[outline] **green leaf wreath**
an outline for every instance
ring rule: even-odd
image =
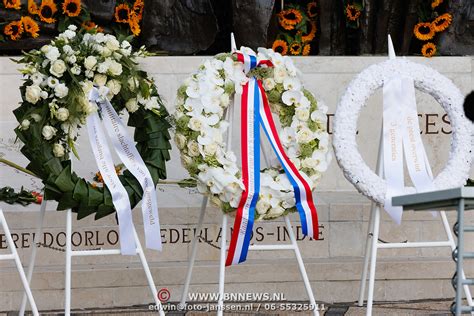
[[[78,31],[73,25],[49,44],[25,54],[17,63],[24,64],[21,70],[26,79],[21,87],[22,104],[13,112],[20,124],[15,130],[18,137],[24,144],[21,151],[30,162],[26,168],[42,179],[45,186],[44,199],[58,201],[58,210],[71,209],[78,214],[79,219],[95,213],[95,218],[98,219],[115,212],[110,192],[106,187],[97,186],[79,177],[73,172],[69,155],[71,151],[77,156],[75,145],[79,130],[84,123],[87,115],[97,110],[97,106],[88,102],[88,94],[94,85],[108,97],[117,112],[128,111],[129,115],[128,125],[135,128],[134,139],[138,150],[149,170],[155,184],[161,179],[166,179],[165,162],[170,159],[170,136],[168,131],[171,126],[167,120],[169,115],[160,98],[152,79],[148,77],[146,72],[140,70],[136,59],[147,54],[143,48],[135,52],[126,40],[120,42],[113,35],[101,33]],[[129,171],[125,170],[119,177],[129,196],[132,208],[140,201],[143,193],[140,184]]]

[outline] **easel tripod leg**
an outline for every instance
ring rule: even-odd
[[[66,215],[66,247],[65,270],[65,310],[64,312],[65,316],[69,316],[71,307],[71,270],[72,248],[72,212],[69,208]]]
[[[40,212],[38,218],[35,236],[33,240],[32,249],[30,260],[27,273],[27,278],[28,284],[31,284],[31,281],[35,265],[36,257],[38,248],[37,244],[39,241],[39,239],[43,232],[44,219],[47,202],[44,198],[40,207]],[[19,314],[20,316],[24,315],[26,309],[28,298],[25,292],[21,304]]]
[[[219,286],[218,309],[217,316],[223,316],[224,295],[225,275],[225,267],[227,244],[226,233],[227,235],[227,215],[223,213],[222,224],[221,237],[220,248],[221,246],[220,253],[219,276]]]
[[[370,256],[371,258],[372,247],[373,225],[374,221],[375,209],[375,203],[372,203],[369,221],[366,238],[366,245],[364,257],[364,263],[360,282],[358,306],[363,306],[365,298],[365,292],[368,272],[369,262]]]
[[[11,250],[12,255],[13,255],[16,267],[21,279],[22,284],[24,288],[26,295],[30,303],[33,315],[39,315],[35,301],[32,294],[31,290],[22,266],[21,261],[18,255],[15,244],[12,239],[10,231],[2,210],[0,208],[0,222],[4,231],[7,241],[8,246]]]
[[[186,302],[188,293],[192,275],[195,260],[197,253],[197,248],[199,237],[201,234],[204,216],[208,201],[208,197],[204,196],[202,201],[200,213],[198,223],[196,227],[196,232],[193,238],[191,248],[191,255],[188,264],[188,268],[186,276],[183,290],[180,303],[180,307],[184,309]]]
[[[152,293],[153,298],[157,307],[160,316],[164,316],[165,314],[162,307],[160,300],[158,299],[158,295],[155,283],[154,282],[151,272],[141,245],[141,243],[137,233],[135,229],[134,230],[134,236],[136,244],[137,250],[143,269],[145,272],[148,284]]]
[[[319,316],[319,311],[314,296],[311,286],[304,264],[294,233],[289,217],[285,216],[285,222],[291,242],[294,248],[295,256],[296,257],[299,269],[309,298],[310,304],[313,309],[313,313],[315,316]]]
[[[378,242],[380,223],[380,208],[378,205],[375,209],[373,228],[373,234],[371,242],[370,266],[369,283],[367,305],[367,310],[366,315],[370,316],[372,313],[373,298],[374,292],[375,278],[376,266]]]

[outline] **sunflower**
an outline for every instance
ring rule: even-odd
[[[144,5],[145,5],[143,0],[136,0],[134,4],[132,9],[136,16],[136,17],[139,21],[141,20],[143,15]]]
[[[46,23],[53,23],[57,20],[53,18],[54,15],[57,11],[57,7],[54,1],[55,0],[42,0],[41,6],[40,7],[37,13],[42,21]]]
[[[276,52],[281,54],[282,55],[286,55],[288,51],[288,45],[286,41],[282,40],[275,40],[272,46],[272,49]]]
[[[435,44],[429,42],[425,44],[422,47],[421,51],[424,57],[431,57],[435,54],[437,50]]]
[[[36,15],[38,12],[38,7],[35,1],[36,0],[28,0],[28,12],[33,15]]]
[[[308,42],[312,41],[315,37],[317,30],[317,26],[315,21],[310,21],[311,31],[307,33],[308,34],[302,36],[302,42]]]
[[[130,9],[127,3],[122,3],[115,8],[115,18],[116,22],[121,23],[129,23]]]
[[[307,4],[307,15],[311,18],[315,17],[317,14],[317,3],[315,2],[311,2]]]
[[[435,34],[435,30],[432,24],[430,23],[425,22],[421,22],[421,23],[416,24],[414,28],[414,35],[420,40],[424,41],[429,40],[433,38]]]
[[[346,7],[346,17],[351,21],[355,21],[360,17],[361,13],[361,11],[353,5],[348,4]]]
[[[134,36],[139,36],[139,35],[141,31],[139,24],[139,21],[137,17],[133,13],[129,20],[129,26],[131,31]]]
[[[278,16],[280,24],[282,27],[288,30],[290,28],[287,28],[291,26],[293,27],[301,22],[303,18],[302,14],[299,10],[295,9],[287,9],[289,10],[284,10],[279,13]]]
[[[452,21],[452,17],[448,12],[437,17],[431,24],[435,31],[436,32],[441,32],[448,28]]]
[[[310,44],[306,44],[305,46],[304,44],[302,55],[304,56],[308,56],[310,53],[311,48]]]
[[[21,21],[13,21],[11,22],[5,26],[4,30],[4,34],[8,36],[10,36],[11,39],[16,41],[17,40],[20,38],[24,30],[23,29],[23,25]]]
[[[65,0],[62,5],[63,13],[70,17],[75,17],[79,15],[81,11],[81,0]]]
[[[36,21],[34,21],[31,17],[27,16],[23,16],[25,17],[21,17],[21,21],[25,32],[30,34],[33,38],[35,38],[39,36],[39,27]]]
[[[10,9],[14,9],[18,10],[21,9],[21,0],[3,0],[3,1],[5,8]]]
[[[289,50],[291,55],[298,55],[300,54],[302,49],[302,45],[298,42],[293,42],[290,46]]]
[[[434,9],[440,5],[443,1],[444,0],[433,0],[431,4],[432,9]]]

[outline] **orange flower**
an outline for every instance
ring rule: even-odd
[[[311,48],[310,44],[306,44],[305,46],[304,44],[302,55],[304,56],[308,56],[310,53]]]
[[[36,21],[34,21],[31,17],[27,16],[23,16],[25,17],[21,17],[21,21],[23,25],[24,31],[28,33],[34,38],[38,37],[39,35],[39,27]]]
[[[144,7],[145,5],[143,0],[136,0],[134,4],[132,9],[136,17],[139,21],[142,19]]]
[[[439,6],[443,1],[444,0],[433,0],[431,4],[432,9],[433,9]]]
[[[295,25],[299,24],[302,21],[303,17],[300,11],[296,9],[287,9],[289,10],[284,10],[279,13],[278,16],[280,25],[284,28],[284,29],[289,30],[293,29]]]
[[[46,23],[54,23],[57,21],[54,17],[54,15],[57,11],[57,7],[54,1],[55,0],[42,0],[41,6],[40,7],[38,11],[38,14],[41,20]]]
[[[129,20],[129,26],[131,31],[134,36],[139,36],[139,35],[141,31],[139,24],[139,21],[137,17],[133,14],[132,15]]]
[[[97,26],[98,28],[97,24],[92,21],[88,20],[89,21],[84,21],[81,25],[85,30],[90,31],[96,28]]]
[[[10,9],[14,9],[18,10],[21,9],[21,0],[3,0],[3,1],[5,8]]]
[[[311,21],[310,23],[311,29],[307,34],[302,36],[302,42],[309,42],[311,41],[315,38],[317,30],[317,26],[315,21]]]
[[[429,58],[435,55],[436,51],[437,51],[436,47],[433,43],[429,42],[425,44],[424,44],[421,50],[422,53],[424,57],[428,57]]]
[[[282,55],[286,55],[288,51],[288,45],[286,41],[282,40],[275,40],[272,46],[272,49],[276,52],[281,54]]]
[[[448,28],[452,21],[452,17],[448,12],[437,17],[431,24],[435,31],[436,32],[441,32]]]
[[[129,23],[130,9],[127,3],[122,3],[115,8],[115,18],[116,22],[121,23]]]
[[[81,11],[81,0],[65,0],[62,6],[63,12],[65,14],[70,17],[75,17],[79,15]]]
[[[415,25],[414,30],[414,35],[420,40],[424,41],[429,40],[433,38],[435,34],[435,30],[432,24],[427,22],[423,22]]]
[[[315,2],[311,2],[307,4],[307,15],[311,18],[316,17],[317,13],[317,3]]]
[[[20,21],[13,21],[11,22],[5,26],[4,30],[4,34],[8,36],[10,36],[11,39],[15,41],[21,38],[21,36],[23,32],[24,31],[22,22]]]
[[[36,15],[38,12],[38,7],[35,1],[36,0],[28,0],[28,12],[33,15]]]
[[[301,52],[302,46],[301,44],[297,42],[293,42],[290,46],[290,54],[293,55],[299,55]]]
[[[346,17],[351,21],[355,21],[360,17],[361,13],[361,11],[353,5],[349,5],[349,3],[346,7]]]

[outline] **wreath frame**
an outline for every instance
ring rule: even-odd
[[[20,124],[15,130],[18,139],[23,142],[21,153],[30,161],[26,168],[42,179],[44,186],[44,199],[58,201],[57,211],[70,209],[77,214],[77,218],[81,219],[95,213],[96,220],[114,213],[115,209],[109,189],[105,187],[96,186],[76,174],[72,169],[70,154],[71,150],[76,156],[74,144],[77,138],[65,140],[65,134],[61,131],[50,140],[42,136],[44,126],[51,123],[51,116],[49,104],[50,99],[41,100],[34,104],[27,100],[26,91],[28,87],[33,85],[32,74],[28,72],[25,81],[20,88],[22,101],[19,107],[12,112]],[[136,147],[143,159],[152,177],[155,186],[160,179],[166,179],[166,168],[165,164],[170,158],[169,150],[171,149],[169,129],[172,127],[168,120],[169,114],[157,92],[153,80],[148,77],[147,73],[138,68],[135,58],[145,55],[143,50],[131,53],[131,48],[128,44],[122,60],[125,69],[123,77],[111,76],[116,79],[130,79],[126,76],[132,74],[137,78],[135,91],[148,100],[156,96],[156,106],[147,109],[143,106],[138,106],[131,112],[126,104],[134,95],[131,90],[123,88],[111,102],[115,110],[119,113],[127,110],[129,114],[128,126],[135,127],[134,137]],[[143,195],[142,188],[130,171],[126,170],[118,176],[128,195],[132,209],[139,203]],[[22,71],[27,71],[41,59],[42,52],[34,50],[25,55],[18,63],[27,64]],[[62,34],[49,45],[59,47],[69,42]],[[64,155],[59,157],[54,153],[54,146],[59,143],[65,150]],[[77,83],[69,68],[66,73]],[[94,31],[90,31],[88,37],[100,35]],[[115,38],[111,35],[104,35],[113,42]],[[68,31],[75,31],[75,27],[70,27]],[[48,75],[47,70],[40,69],[44,72]],[[72,82],[70,89],[75,88]],[[57,80],[67,80],[62,77]],[[77,59],[84,58],[78,55]],[[82,127],[79,123],[77,128]]]
[[[387,188],[386,181],[374,173],[367,165],[358,151],[356,138],[357,122],[361,109],[365,106],[369,97],[378,89],[383,86],[384,82],[396,75],[409,77],[414,80],[415,88],[432,96],[446,111],[451,122],[452,134],[449,158],[445,167],[433,180],[434,188],[439,189],[447,189],[463,185],[468,178],[471,162],[471,135],[472,125],[464,115],[462,94],[452,81],[435,70],[427,66],[412,62],[406,59],[398,58],[369,66],[354,78],[341,98],[336,110],[333,122],[333,147],[337,161],[347,180],[351,182],[359,192],[375,202],[383,205],[385,201]],[[415,187],[405,187],[405,193],[416,193]]]
[[[197,71],[187,78],[178,90],[176,110],[174,116],[176,123],[175,142],[180,151],[182,164],[192,177],[198,180],[198,188],[201,193],[209,196],[212,203],[221,208],[224,213],[232,213],[236,211],[243,187],[240,170],[237,166],[235,154],[231,150],[227,151],[225,142],[222,136],[229,127],[229,123],[224,119],[224,110],[229,107],[233,96],[241,91],[241,85],[245,84],[251,75],[262,81],[273,113],[279,114],[282,133],[286,135],[292,132],[296,135],[303,130],[311,134],[305,142],[297,143],[296,136],[292,136],[296,146],[290,146],[281,140],[286,152],[296,167],[306,175],[312,191],[330,162],[329,139],[326,129],[327,117],[326,118],[327,107],[321,100],[317,101],[313,94],[302,86],[298,71],[289,57],[281,55],[270,49],[259,48],[257,58],[271,61],[275,68],[255,68],[246,76],[242,64],[236,61],[231,53],[219,54],[203,62]],[[255,220],[276,218],[295,211],[293,189],[281,167],[270,166],[261,170],[261,179],[260,196],[257,203]],[[209,91],[220,90],[219,108],[212,109],[206,98],[213,94],[205,92],[195,84],[206,74],[214,77]],[[205,127],[216,131],[217,137],[211,142],[212,150],[208,151],[207,142],[200,143],[200,137],[204,137],[208,132],[196,129],[194,125],[196,116],[204,122]],[[287,92],[293,92],[301,98],[298,102],[288,105]],[[310,168],[303,159],[312,158],[315,165]],[[256,54],[249,48],[243,47],[239,50],[250,54]],[[306,109],[305,115],[295,113],[300,105],[302,113]],[[269,194],[274,194],[272,198],[267,198]],[[207,101],[195,101],[202,98]]]

